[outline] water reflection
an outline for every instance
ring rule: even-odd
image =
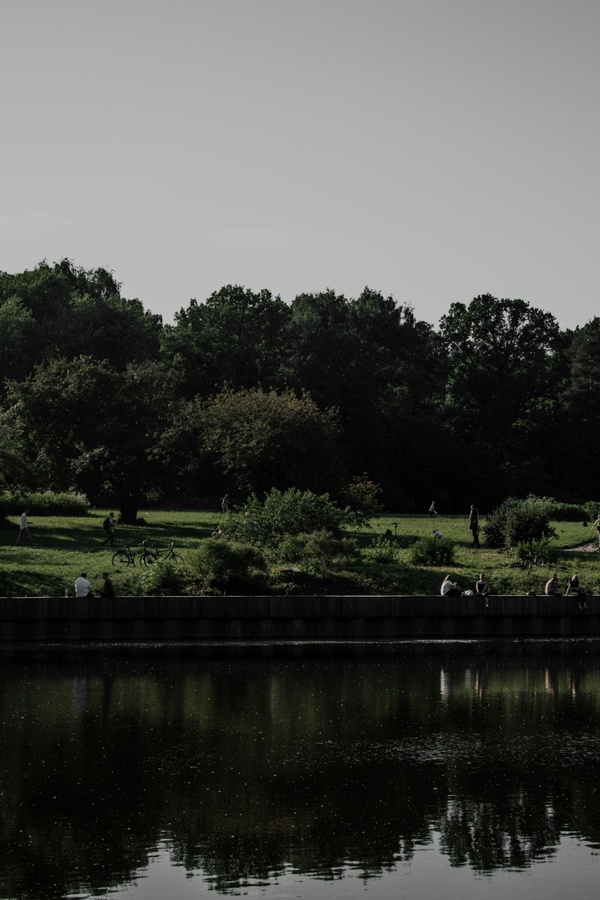
[[[520,871],[557,854],[566,833],[597,849],[600,836],[599,644],[592,641],[566,644],[394,644],[367,647],[314,645],[294,648],[158,648],[144,654],[118,648],[69,655],[55,647],[24,656],[16,647],[0,667],[0,896],[54,900],[78,892],[84,897],[132,883],[158,856],[167,858],[175,880],[184,873],[217,892],[237,892],[242,885],[266,886],[301,875],[323,884],[354,876],[367,882],[412,867],[417,853],[427,852],[445,865],[489,877],[506,870]],[[165,895],[183,897],[172,882]]]

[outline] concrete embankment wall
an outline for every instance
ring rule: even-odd
[[[330,596],[124,597],[116,599],[85,599],[44,597],[22,598],[0,598],[0,641],[153,641],[176,640],[366,640],[396,638],[564,637],[600,635],[600,597],[589,598],[588,609],[580,610],[576,598],[565,597],[497,596],[489,598],[489,608],[483,599],[473,596],[450,598],[435,596],[387,596]]]

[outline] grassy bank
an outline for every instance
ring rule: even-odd
[[[269,574],[269,591],[292,593],[372,593],[437,594],[443,577],[450,572],[463,589],[472,589],[479,572],[484,570],[496,594],[523,594],[530,590],[540,594],[550,573],[557,570],[563,590],[572,572],[577,572],[583,585],[600,594],[600,553],[569,553],[569,548],[594,542],[596,534],[579,523],[555,522],[559,560],[555,565],[526,570],[510,567],[515,557],[486,547],[483,535],[481,549],[472,549],[467,517],[386,516],[373,519],[369,527],[349,534],[360,549],[356,556],[287,565],[281,562],[272,565]],[[0,531],[0,595],[19,596],[63,596],[66,587],[72,593],[74,579],[84,571],[94,586],[101,587],[103,570],[110,571],[119,594],[152,593],[144,586],[144,570],[111,565],[114,549],[124,545],[138,547],[145,538],[152,545],[165,549],[172,540],[183,558],[185,568],[193,565],[194,552],[202,541],[207,540],[221,516],[213,511],[143,511],[144,525],[117,527],[114,548],[103,546],[102,522],[108,510],[94,510],[85,517],[31,517],[30,524],[34,547],[15,545],[17,517],[10,517],[13,528]],[[455,564],[448,567],[416,566],[411,561],[414,542],[430,536],[435,526],[455,545]],[[392,538],[381,539],[388,528]]]

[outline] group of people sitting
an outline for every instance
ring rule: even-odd
[[[84,571],[74,582],[75,592],[75,597],[80,598],[89,597],[94,599],[95,595],[92,586]],[[100,597],[115,598],[116,594],[114,586],[108,572],[104,572],[102,576],[104,580],[103,588],[99,595]]]
[[[587,598],[591,595],[589,591],[580,586],[578,575],[574,574],[571,578],[565,592],[565,596],[576,596],[578,600],[579,609],[587,609]],[[558,576],[555,572],[545,585],[545,594],[549,596],[563,596],[558,580]]]
[[[474,591],[469,590],[463,591],[450,575],[447,575],[442,583],[440,592],[442,596],[451,597],[456,596],[477,595],[485,598],[485,605],[489,606],[490,585],[486,580],[484,573],[480,573],[479,578],[475,585]],[[589,591],[580,586],[578,575],[574,574],[571,578],[564,595],[577,597],[579,609],[587,609],[587,598],[591,595]],[[555,572],[545,585],[545,594],[549,596],[563,596],[559,586],[558,577]]]
[[[476,595],[485,598],[485,605],[489,607],[489,602],[490,586],[485,577],[485,573],[480,573],[479,578],[475,584],[475,591],[462,591],[456,582],[452,581],[451,575],[447,575],[442,583],[440,592],[442,596],[451,596]]]

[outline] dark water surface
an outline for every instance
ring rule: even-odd
[[[592,897],[600,872],[600,641],[427,643],[185,646],[65,648],[0,647],[0,897],[38,900],[115,895],[128,900],[179,900],[223,894],[255,898],[470,897]]]

